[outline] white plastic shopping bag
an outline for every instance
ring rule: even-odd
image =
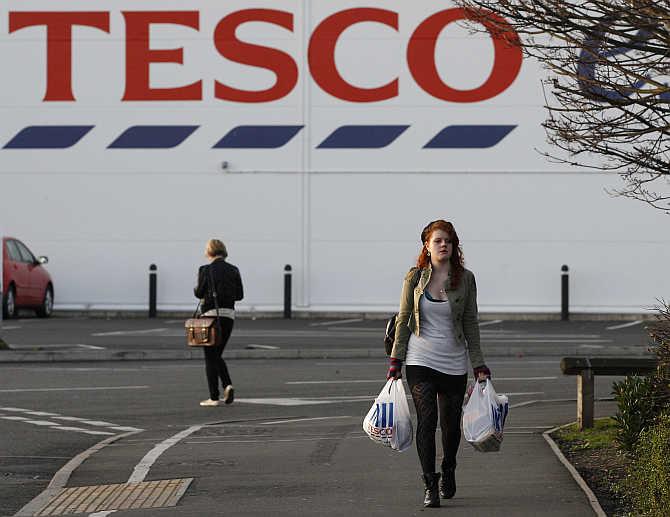
[[[401,380],[390,379],[378,395],[363,421],[363,429],[373,441],[402,452],[411,446],[413,438],[413,428],[405,391]]]
[[[462,423],[464,437],[475,449],[484,452],[492,452],[499,451],[502,442],[504,425],[509,409],[508,396],[497,394],[489,378],[485,382],[475,382],[472,392],[463,410]]]

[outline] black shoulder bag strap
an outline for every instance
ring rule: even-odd
[[[413,286],[415,289],[418,284],[421,277],[422,271],[422,269],[421,268],[417,268],[417,272],[416,270],[415,275],[413,282]]]
[[[223,335],[219,315],[219,308],[217,294],[216,286],[214,282],[213,274],[211,269],[212,265],[210,264],[207,269],[208,269],[208,277],[211,293],[214,300],[215,307],[216,311],[215,322],[216,320],[217,330],[219,338],[222,338]]]

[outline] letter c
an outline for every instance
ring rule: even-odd
[[[398,30],[398,14],[392,11],[374,8],[354,8],[335,13],[321,22],[312,35],[309,45],[308,54],[308,60],[311,73],[315,81],[323,90],[339,99],[352,102],[375,102],[389,99],[398,96],[398,78],[383,86],[376,88],[362,88],[352,85],[343,79],[336,67],[335,58],[335,48],[338,40],[343,32],[352,25],[362,22],[378,22]]]

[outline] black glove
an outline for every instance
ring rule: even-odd
[[[491,378],[491,373],[489,369],[486,365],[482,365],[473,369],[474,377],[475,377],[475,381],[479,381],[479,374],[482,373],[489,379]]]
[[[402,361],[395,358],[391,358],[387,375],[387,380],[392,379],[398,379],[402,378]]]

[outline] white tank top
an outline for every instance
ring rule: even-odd
[[[457,342],[454,335],[450,305],[448,301],[430,301],[423,294],[419,300],[421,337],[411,333],[408,345],[405,364],[410,365],[416,365],[428,367],[449,375],[462,375],[467,373],[468,361],[466,348]]]

